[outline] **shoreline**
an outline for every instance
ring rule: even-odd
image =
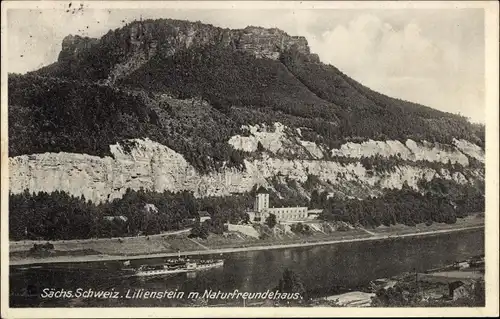
[[[241,247],[219,248],[205,250],[185,251],[179,253],[175,252],[132,255],[109,255],[105,254],[95,255],[75,256],[71,257],[65,256],[43,258],[27,258],[19,260],[9,260],[9,266],[16,266],[46,264],[73,263],[95,262],[104,261],[120,261],[172,257],[179,256],[220,254],[227,253],[235,253],[240,252],[285,249],[303,247],[307,247],[345,243],[393,239],[398,238],[426,236],[477,229],[484,229],[484,223],[483,225],[427,231],[423,231],[403,234],[379,234],[368,237],[328,240],[313,242],[300,243],[280,244],[273,245]]]

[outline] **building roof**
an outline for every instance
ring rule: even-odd
[[[198,214],[200,217],[211,217],[211,215],[206,211],[199,211]]]
[[[310,214],[319,214],[323,212],[323,209],[308,209],[307,213]]]
[[[450,289],[453,290],[454,290],[465,285],[466,284],[462,281],[455,281],[448,283]]]

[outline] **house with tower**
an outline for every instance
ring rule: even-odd
[[[307,207],[269,207],[269,192],[265,188],[261,187],[257,192],[255,198],[253,211],[248,212],[251,222],[264,223],[270,214],[275,214],[277,222],[281,222],[290,223],[304,221],[308,219],[308,213],[309,211]]]

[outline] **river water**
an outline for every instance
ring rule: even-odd
[[[264,292],[277,286],[285,268],[290,269],[300,277],[310,297],[319,297],[356,289],[367,285],[371,280],[392,276],[411,271],[422,271],[452,263],[457,260],[484,253],[484,231],[480,229],[419,237],[348,243],[276,250],[230,253],[219,255],[192,258],[222,258],[225,262],[223,267],[190,274],[181,274],[144,278],[131,277],[121,270],[120,262],[103,262],[10,267],[10,307],[155,307],[184,306],[188,304],[187,293],[194,291],[202,292],[206,290],[232,292],[237,289],[241,292]],[[80,287],[80,292],[89,291],[110,291],[112,295],[120,298],[77,298],[61,292],[66,298],[50,298],[50,291],[77,292]],[[148,291],[170,291],[185,292],[184,297],[177,293],[174,298],[125,298],[140,290]],[[132,263],[156,263],[162,260],[145,260]],[[222,305],[228,302],[218,299],[209,302]]]

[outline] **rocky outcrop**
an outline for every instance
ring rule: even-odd
[[[464,140],[454,140],[454,145],[446,145],[438,143],[418,142],[408,139],[404,144],[399,141],[378,141],[370,140],[360,143],[349,142],[341,145],[339,149],[331,149],[330,156],[357,158],[379,156],[387,158],[393,156],[403,160],[412,161],[421,161],[445,163],[458,163],[464,166],[469,166],[469,156],[484,163],[484,152],[479,146]],[[293,155],[300,158],[317,159],[322,159],[327,151],[325,145],[318,145],[313,142],[301,140],[301,133],[300,129],[293,131],[277,121],[272,128],[264,125],[245,126],[241,129],[248,131],[249,136],[236,135],[230,138],[229,143],[233,148],[249,152],[255,152],[259,142],[264,149],[272,154]]]
[[[281,30],[275,28],[269,29],[250,26],[244,29],[225,29],[202,23],[167,19],[135,21],[120,29],[109,32],[99,40],[70,35],[63,40],[63,48],[59,57],[60,62],[79,59],[79,53],[95,45],[99,45],[109,48],[108,52],[119,59],[109,74],[107,82],[112,83],[118,79],[131,73],[156,55],[167,57],[183,50],[198,46],[214,45],[224,47],[230,47],[235,50],[249,53],[258,58],[279,59],[281,53],[288,50],[295,50],[309,57],[311,61],[319,62],[318,55],[311,54],[306,38],[301,36],[291,36]]]
[[[31,192],[52,192],[57,190],[64,191],[77,196],[83,195],[94,202],[100,202],[121,197],[128,188],[137,190],[141,188],[161,192],[165,190],[176,191],[188,190],[194,192],[195,196],[219,196],[250,191],[255,184],[268,185],[268,180],[276,176],[284,176],[303,184],[310,174],[315,175],[321,180],[335,188],[342,188],[345,192],[355,194],[361,190],[367,195],[379,193],[383,188],[401,188],[405,182],[411,187],[418,188],[418,183],[422,178],[428,181],[437,176],[453,179],[460,183],[465,183],[469,180],[460,173],[451,175],[428,168],[409,166],[396,167],[393,172],[374,174],[370,173],[359,163],[344,165],[333,161],[313,160],[289,160],[266,156],[255,160],[245,161],[245,171],[228,168],[206,174],[201,174],[185,160],[183,156],[164,146],[146,139],[147,140],[133,140],[133,145],[128,152],[119,145],[111,145],[112,157],[99,157],[82,154],[60,153],[49,153],[18,156],[9,159],[10,179],[9,189],[13,193],[19,193],[27,189]]]
[[[260,27],[255,27],[251,26],[241,30],[237,30],[235,40],[235,49],[238,50],[253,53],[256,57],[269,58],[277,60],[282,52],[292,49],[292,48],[305,55],[310,55],[310,50],[306,38],[301,36],[290,36],[283,31],[277,28],[267,29]]]
[[[62,62],[65,61],[79,58],[81,53],[88,50],[93,46],[99,43],[99,39],[86,37],[82,37],[77,35],[68,35],[63,39],[61,51],[57,60]]]
[[[477,145],[476,145],[465,140],[461,139],[460,140],[454,139],[454,144],[458,150],[459,150],[463,153],[483,163],[485,162],[485,153],[483,149]]]
[[[331,152],[333,156],[351,157],[356,158],[377,156],[378,155],[384,157],[395,156],[404,160],[415,161],[422,161],[446,163],[458,163],[465,166],[469,166],[469,161],[466,155],[461,152],[458,148],[437,143],[434,144],[426,142],[418,143],[410,139],[404,144],[399,141],[375,141],[371,140],[361,143],[348,143],[344,144],[338,149],[333,149]]]
[[[228,142],[233,148],[249,152],[254,152],[258,150],[259,142],[263,149],[271,154],[291,155],[297,158],[304,158],[319,159],[323,158],[323,151],[319,146],[311,142],[301,140],[294,131],[276,121],[272,127],[269,127],[264,124],[260,125],[253,125],[243,126],[242,130],[247,131],[249,136],[236,135],[231,137]]]

